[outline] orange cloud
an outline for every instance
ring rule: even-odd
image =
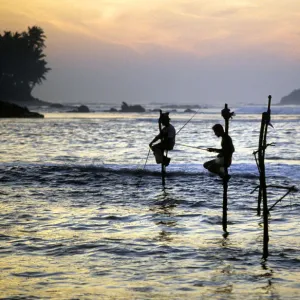
[[[80,36],[98,40],[104,43],[124,46],[142,53],[158,48],[170,51],[189,53],[199,56],[212,56],[226,53],[231,54],[241,51],[264,51],[269,48],[268,52],[284,56],[300,56],[300,36],[298,30],[300,23],[299,13],[300,9],[300,2],[296,0],[287,0],[283,1],[275,0],[229,0],[224,3],[218,0],[207,1],[203,0],[194,1],[190,0],[154,0],[150,1],[126,0],[69,0],[56,1],[52,0],[11,0],[1,5],[0,14],[0,27],[12,30],[23,30],[29,25],[39,25],[44,28],[51,44],[60,35],[69,33],[74,45],[80,41]]]

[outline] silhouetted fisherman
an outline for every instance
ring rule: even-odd
[[[163,163],[163,165],[168,166],[170,162],[170,158],[169,158],[164,155],[164,150],[168,151],[173,149],[175,144],[175,140],[176,132],[174,127],[170,122],[169,114],[167,111],[166,113],[162,113],[160,118],[159,119],[159,123],[160,123],[164,126],[161,130],[159,134],[150,142],[149,146],[153,152],[155,157],[156,161],[157,164]],[[161,142],[154,145],[153,145],[157,140],[161,140]]]
[[[214,159],[209,161],[205,162],[203,166],[208,170],[213,173],[217,174],[222,178],[223,178],[225,174],[224,165],[226,164],[227,168],[230,167],[232,160],[232,155],[235,150],[235,149],[233,145],[231,137],[227,134],[226,134],[222,125],[220,124],[215,124],[212,128],[214,132],[217,137],[222,137],[221,145],[222,149],[210,148],[206,150],[210,152],[214,152],[218,153],[217,158]]]

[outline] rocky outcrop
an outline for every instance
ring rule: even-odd
[[[189,108],[187,109],[186,110],[185,108],[184,113],[195,113],[196,111]]]
[[[144,112],[146,111],[145,108],[140,105],[129,105],[125,102],[122,102],[121,111],[122,112]]]
[[[58,109],[63,108],[65,107],[63,104],[57,103],[51,103],[49,106],[49,107],[54,108],[60,108]]]
[[[78,109],[78,112],[87,113],[85,112],[90,112],[90,110],[88,106],[84,105],[80,105],[77,109]]]
[[[280,102],[281,105],[300,105],[300,89],[296,89],[288,95],[283,97]]]
[[[90,112],[90,108],[89,110],[88,106],[84,105],[80,105],[80,106],[75,108],[74,110],[70,111],[71,112],[87,113]]]
[[[16,104],[11,103],[7,102],[0,101],[0,118],[44,118],[44,116],[43,115],[36,112],[33,112],[29,111],[27,107],[22,107]]]

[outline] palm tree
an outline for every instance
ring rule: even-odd
[[[32,26],[34,27],[28,27],[28,33],[24,32],[23,34],[28,36],[27,37],[29,44],[32,48],[36,48],[43,49],[47,46],[45,46],[45,41],[46,37],[42,28],[37,26]]]
[[[31,92],[36,84],[40,84],[46,79],[45,75],[51,69],[47,67],[47,63],[45,59],[46,56],[43,52],[45,45],[45,35],[43,29],[37,26],[29,27],[27,32],[17,33],[19,32],[14,33],[7,31],[2,35],[0,35],[0,96],[8,93],[11,97],[25,96],[31,97]],[[5,80],[5,86],[3,83]]]

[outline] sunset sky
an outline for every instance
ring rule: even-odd
[[[279,102],[282,97],[300,86],[300,0],[222,0],[104,0],[4,0],[0,0],[0,24],[1,34],[4,30],[23,31],[29,26],[37,25],[43,28],[47,37],[45,50],[51,71],[47,76],[47,81],[34,90],[34,95],[46,101],[59,102],[118,102],[125,101],[131,104],[151,102],[202,103],[265,103],[268,95],[273,95],[274,102]]]

